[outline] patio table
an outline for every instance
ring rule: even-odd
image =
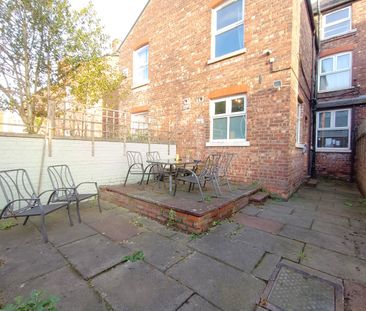
[[[197,164],[201,161],[199,160],[179,159],[180,160],[172,159],[158,159],[154,160],[147,160],[146,162],[150,164],[160,165],[164,167],[169,166],[169,172],[168,170],[169,180],[169,193],[173,195],[173,176],[175,172],[174,166],[175,167],[180,166],[184,166],[191,164]]]

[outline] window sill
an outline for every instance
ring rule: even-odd
[[[320,153],[324,152],[325,153],[351,153],[351,150],[349,149],[343,149],[339,148],[341,149],[335,148],[318,148],[317,147],[316,152]]]
[[[250,146],[250,142],[248,141],[236,141],[238,142],[232,141],[227,141],[223,142],[207,142],[206,145],[208,147],[231,147],[229,146],[236,147],[246,147]]]
[[[357,31],[357,29],[351,29],[351,30],[345,33],[344,33],[337,35],[326,38],[322,38],[321,41],[321,43],[326,43],[334,40],[341,39],[341,38],[350,36],[356,33]]]
[[[305,144],[296,143],[295,146],[296,148],[300,149],[304,149],[305,145]]]
[[[139,88],[140,88],[149,84],[150,83],[149,79],[148,81],[141,83],[132,85],[131,89],[133,90]]]
[[[333,92],[346,91],[355,89],[355,87],[353,86],[350,87],[338,89],[326,90],[322,91],[318,91],[318,94],[324,94]]]
[[[225,60],[239,55],[243,54],[247,52],[247,49],[245,48],[228,54],[226,54],[220,57],[209,59],[211,60],[208,60],[207,64],[211,64],[219,62],[223,60]]]

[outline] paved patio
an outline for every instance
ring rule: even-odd
[[[315,188],[302,187],[288,202],[269,200],[262,206],[248,205],[231,219],[217,224],[207,234],[191,235],[180,232],[106,202],[101,202],[104,210],[101,215],[93,202],[82,205],[81,212],[83,223],[69,227],[65,209],[49,215],[46,220],[50,243],[44,244],[37,228],[39,224],[35,218],[26,226],[18,225],[8,230],[0,230],[0,305],[11,301],[17,295],[27,295],[35,288],[60,297],[59,310],[181,310],[266,310],[255,305],[268,289],[267,284],[277,267],[283,264],[291,265],[339,285],[344,293],[344,310],[363,311],[366,305],[366,201],[362,199],[354,185],[335,181],[323,181]],[[135,262],[125,261],[124,256],[131,255],[136,251],[143,251],[144,260]]]

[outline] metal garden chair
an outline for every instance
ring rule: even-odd
[[[153,174],[153,175],[158,182],[160,187],[160,181],[164,181],[166,169],[166,167],[162,165],[156,164],[150,164],[145,170],[145,175],[148,168],[149,168],[148,178],[147,179],[146,184],[148,184],[150,179],[150,175]],[[146,157],[147,161],[156,161],[161,160],[160,153],[157,151],[153,151],[149,152],[146,152]]]
[[[3,193],[6,205],[5,206],[0,213],[0,219],[25,217],[23,224],[25,226],[30,216],[41,216],[41,232],[44,242],[48,242],[48,238],[45,223],[45,216],[61,208],[66,207],[67,209],[70,224],[72,227],[73,223],[70,215],[69,202],[50,204],[48,198],[48,203],[44,205],[41,201],[42,196],[47,193],[51,193],[51,197],[55,192],[54,190],[47,190],[38,195],[36,195],[28,174],[25,169],[15,169],[9,170],[0,171],[0,187]]]
[[[136,151],[128,151],[126,152],[127,158],[127,160],[129,168],[125,179],[124,185],[125,187],[129,176],[130,175],[142,175],[141,179],[139,183],[141,185],[144,177],[145,170],[143,162],[141,153]]]
[[[219,162],[222,155],[216,154],[212,154],[207,157],[204,167],[199,174],[191,170],[184,168],[178,168],[177,173],[175,180],[174,196],[176,193],[178,181],[189,182],[189,187],[188,192],[197,184],[199,189],[202,201],[204,201],[203,189],[206,182],[211,182],[216,196],[221,196],[221,191],[218,180],[218,176]]]
[[[99,195],[99,190],[98,186],[96,182],[83,182],[77,185],[76,185],[72,176],[70,168],[66,165],[57,165],[53,166],[49,166],[47,170],[54,190],[53,194],[50,198],[50,202],[76,202],[76,207],[78,218],[79,224],[81,221],[79,206],[79,203],[84,200],[94,197],[96,197],[98,204],[99,211],[102,212]],[[84,185],[94,185],[96,190],[95,193],[80,193],[79,188]]]
[[[231,165],[231,163],[235,154],[231,153],[222,153],[221,156],[219,163],[218,174],[218,180],[220,185],[227,185],[230,192],[232,192],[232,190],[228,177],[228,171]]]

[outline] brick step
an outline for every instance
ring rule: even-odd
[[[265,192],[261,191],[260,191],[256,193],[255,194],[250,196],[250,202],[257,203],[264,203],[269,196],[269,194]]]
[[[306,183],[306,184],[308,187],[312,187],[315,188],[317,186],[318,182],[318,180],[316,179],[310,178],[312,179],[309,179]]]

